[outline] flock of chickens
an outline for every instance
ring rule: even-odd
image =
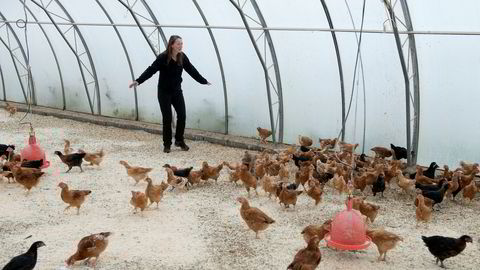
[[[373,223],[380,207],[365,200],[370,187],[374,197],[378,193],[382,195],[386,188],[393,188],[394,183],[407,195],[415,198],[417,227],[419,222],[427,222],[431,220],[433,207],[451,195],[452,199],[463,190],[463,197],[472,200],[477,190],[474,179],[479,170],[478,164],[460,163],[460,167],[451,172],[446,165],[442,175],[435,175],[438,166],[434,161],[426,171],[419,166],[415,174],[404,173],[407,165],[400,160],[406,158],[406,149],[392,145],[390,149],[383,147],[374,147],[375,157],[354,154],[358,144],[350,144],[333,139],[320,139],[320,148],[312,147],[313,143],[311,137],[299,136],[300,149],[293,146],[281,151],[266,150],[256,155],[245,151],[241,161],[235,163],[223,162],[213,166],[204,161],[201,168],[195,171],[192,167],[180,168],[167,164],[163,165],[168,175],[166,181],[156,185],[148,175],[154,169],[131,165],[125,160],[118,161],[137,185],[141,181],[147,181],[147,188],[143,191],[132,191],[130,203],[136,213],[138,208],[141,213],[152,204],[156,203],[157,208],[162,199],[164,191],[168,189],[186,191],[192,186],[204,183],[210,179],[217,181],[223,168],[228,168],[230,181],[234,183],[241,182],[245,187],[248,198],[252,189],[258,197],[257,188],[261,186],[265,193],[286,208],[296,205],[298,196],[305,194],[317,205],[321,202],[327,184],[340,194],[345,193],[353,200],[353,208],[359,211],[369,222]],[[26,161],[14,153],[15,145],[0,145],[1,176],[22,185],[28,192],[36,186],[44,173],[40,169],[44,160]],[[307,246],[297,252],[287,269],[315,269],[321,262],[321,254],[318,244],[330,230],[332,220],[327,220],[322,224],[313,224],[304,228],[301,233]],[[467,242],[472,242],[472,237],[465,235],[457,239],[441,236],[421,237],[429,250],[443,266],[443,260],[455,256],[464,250]],[[111,232],[103,232],[83,237],[78,244],[76,253],[66,260],[67,265],[72,265],[77,261],[94,258],[93,267],[102,252],[106,249]],[[250,229],[259,237],[259,232],[266,230],[275,221],[260,209],[249,205],[248,199],[240,195],[236,200],[241,204],[240,215]],[[105,156],[104,150],[91,153],[80,150],[74,153],[69,141],[65,140],[64,152],[54,152],[68,168],[67,173],[75,166],[82,170],[83,161],[99,166]],[[379,250],[379,260],[386,260],[386,253],[395,247],[398,241],[403,241],[402,237],[382,229],[369,228],[366,233]],[[61,188],[61,199],[68,205],[65,210],[75,206],[78,215],[81,206],[91,192],[90,190],[70,190],[67,184],[62,182],[57,185]],[[37,248],[45,245],[42,241],[33,243],[27,252],[14,258],[3,268],[4,270],[17,269],[19,265],[31,265],[30,270],[35,266]],[[270,135],[270,131],[259,127],[257,130],[263,144]],[[292,173],[287,166],[292,160],[297,169]],[[355,192],[363,196],[351,196]]]

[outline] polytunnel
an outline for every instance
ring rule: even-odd
[[[299,1],[251,0],[187,0],[165,1],[141,0],[99,0],[79,1],[57,0],[2,0],[0,8],[0,70],[2,100],[71,111],[160,124],[161,116],[156,97],[156,79],[151,79],[135,89],[128,89],[129,82],[137,78],[164,48],[170,35],[181,35],[185,44],[184,50],[200,72],[213,84],[209,87],[200,87],[190,76],[184,76],[183,88],[187,105],[187,128],[251,137],[255,135],[257,126],[272,129],[274,142],[295,143],[299,133],[317,139],[339,137],[346,141],[360,143],[359,151],[368,153],[373,146],[401,145],[416,153],[408,158],[410,163],[429,164],[433,159],[439,163],[454,165],[460,160],[478,160],[476,139],[480,134],[480,129],[475,102],[480,96],[477,90],[480,54],[476,48],[479,38],[477,12],[480,7],[477,1],[470,0],[453,3],[444,0],[409,1],[405,0],[363,1],[304,0]],[[461,12],[462,16],[452,16]]]

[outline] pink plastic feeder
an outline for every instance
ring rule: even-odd
[[[29,143],[25,148],[21,150],[21,154],[22,160],[39,160],[43,159],[43,164],[40,169],[43,169],[49,167],[50,163],[50,162],[46,160],[46,156],[44,150],[37,144],[36,143],[36,139],[35,134],[32,127],[31,127],[29,139]]]
[[[365,249],[371,244],[371,239],[366,234],[366,227],[364,219],[358,211],[352,208],[353,203],[351,198],[349,198],[347,204],[347,209],[337,214],[333,220],[331,226],[331,231],[325,237],[328,246],[341,250],[360,250]]]

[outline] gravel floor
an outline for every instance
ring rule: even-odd
[[[228,181],[228,169],[224,168],[217,184],[213,182],[197,186],[186,192],[166,192],[158,211],[154,206],[141,215],[132,213],[133,208],[129,203],[132,190],[145,191],[146,181],[134,186],[134,181],[128,178],[125,169],[118,162],[123,159],[134,165],[155,168],[150,175],[156,184],[167,178],[162,166],[165,162],[179,167],[194,166],[197,170],[204,160],[212,164],[240,161],[244,150],[225,147],[203,142],[188,141],[191,151],[183,152],[176,148],[169,154],[162,153],[161,136],[139,131],[132,131],[31,114],[26,118],[34,124],[38,143],[44,148],[51,163],[39,185],[27,196],[20,185],[0,182],[0,267],[12,257],[25,251],[33,241],[42,240],[48,245],[39,249],[37,269],[64,269],[64,260],[75,252],[78,241],[86,235],[103,231],[114,231],[107,249],[100,257],[96,269],[285,269],[297,251],[305,246],[300,231],[308,224],[321,223],[343,209],[344,196],[333,195],[332,189],[327,187],[322,203],[315,207],[313,200],[306,196],[300,196],[295,210],[285,210],[259,190],[260,196],[252,196],[249,203],[263,210],[277,221],[255,239],[254,233],[248,229],[239,214],[240,205],[234,198],[247,195],[245,189]],[[449,269],[479,269],[480,202],[478,198],[470,204],[444,202],[440,211],[436,211],[428,228],[415,228],[415,209],[410,198],[390,188],[383,198],[369,196],[368,200],[382,206],[373,226],[397,233],[406,239],[388,253],[387,262],[377,262],[377,251],[374,245],[361,252],[342,252],[328,249],[322,240],[322,260],[319,269],[351,269],[354,264],[356,269],[439,269],[419,236],[436,234],[455,237],[467,233],[475,239],[460,256],[444,261]],[[84,174],[77,168],[65,174],[67,167],[52,153],[56,150],[63,150],[63,138],[70,139],[75,150],[81,148],[87,151],[106,150],[106,156],[100,168],[84,166]],[[28,125],[19,125],[20,113],[11,118],[0,112],[0,143],[16,144],[19,150],[27,143]],[[61,181],[66,182],[72,189],[92,189],[78,216],[73,210],[63,213],[65,206],[60,197],[60,190],[56,185]],[[73,269],[88,269],[83,264],[77,263]],[[291,178],[295,169],[291,163]]]

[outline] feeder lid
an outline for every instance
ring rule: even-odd
[[[50,162],[46,160],[46,156],[44,150],[37,144],[36,143],[36,139],[35,135],[31,133],[29,139],[29,143],[26,147],[21,150],[21,154],[22,160],[28,160],[26,161],[35,160],[39,160],[43,159],[43,164],[40,169],[43,169],[49,167],[50,163]]]
[[[328,246],[331,246],[341,250],[359,250],[367,248],[371,244],[371,239],[366,234],[366,229],[365,220],[359,212],[352,208],[353,201],[349,197],[347,204],[347,209],[342,211],[336,215],[332,222],[330,232],[325,237]]]

